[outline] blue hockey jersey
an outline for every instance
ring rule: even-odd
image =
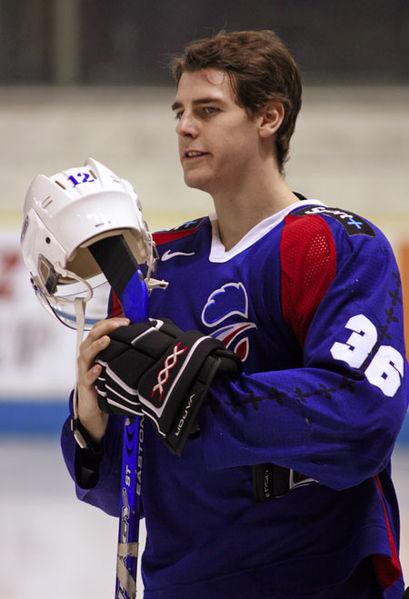
[[[369,556],[386,598],[402,597],[403,585],[398,555],[399,527],[398,507],[390,475],[390,457],[407,408],[406,365],[403,332],[402,297],[399,272],[389,243],[376,227],[359,216],[311,200],[296,203],[258,224],[227,252],[219,238],[216,217],[204,218],[155,235],[160,255],[156,277],[169,281],[167,290],[155,290],[150,297],[150,317],[168,317],[184,330],[195,329],[220,339],[243,360],[243,372],[235,381],[215,380],[199,416],[200,435],[188,442],[181,457],[173,456],[159,438],[151,424],[146,421],[142,486],[143,507],[147,530],[147,544],[142,560],[146,599],[254,599],[264,597],[296,597],[300,593],[317,594],[348,579],[356,566]],[[90,489],[81,487],[75,464],[75,445],[66,422],[62,436],[62,446],[67,465],[77,485],[78,497],[117,517],[119,502],[122,420],[111,416],[104,442],[104,456]],[[290,491],[279,497],[255,497],[254,466],[272,464],[289,470]]]

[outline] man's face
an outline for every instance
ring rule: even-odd
[[[173,108],[177,121],[176,130],[178,137],[179,153],[186,184],[191,187],[197,188],[212,194],[216,194],[225,190],[232,192],[253,163],[259,152],[259,141],[257,119],[250,118],[244,109],[236,103],[235,96],[226,73],[215,69],[204,69],[194,72],[184,72],[180,80]]]

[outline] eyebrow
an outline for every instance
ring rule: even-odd
[[[213,97],[204,97],[206,98],[202,98],[191,101],[193,105],[199,105],[211,103],[217,103],[222,104],[223,102],[221,99]],[[182,103],[178,101],[176,101],[172,104],[171,108],[173,111],[183,107]]]

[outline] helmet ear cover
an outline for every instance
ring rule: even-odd
[[[50,295],[54,295],[57,290],[57,288],[59,277],[53,266],[45,257],[40,255],[39,258],[39,272],[44,283],[45,288]]]

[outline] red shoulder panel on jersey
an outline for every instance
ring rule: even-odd
[[[197,228],[180,231],[166,231],[154,233],[152,236],[154,241],[157,245],[161,245],[190,235],[194,233],[198,229]]]
[[[317,307],[325,295],[336,274],[336,252],[335,243],[328,223],[321,217],[317,215],[300,216],[294,215],[288,215],[285,219],[280,245],[281,277],[281,297],[283,318],[293,331],[302,346],[309,326]]]
[[[195,233],[198,229],[202,220],[206,217],[202,217],[204,218],[197,219],[179,227],[170,230],[154,232],[152,236],[154,241],[157,245],[161,245],[172,241],[186,237]]]

